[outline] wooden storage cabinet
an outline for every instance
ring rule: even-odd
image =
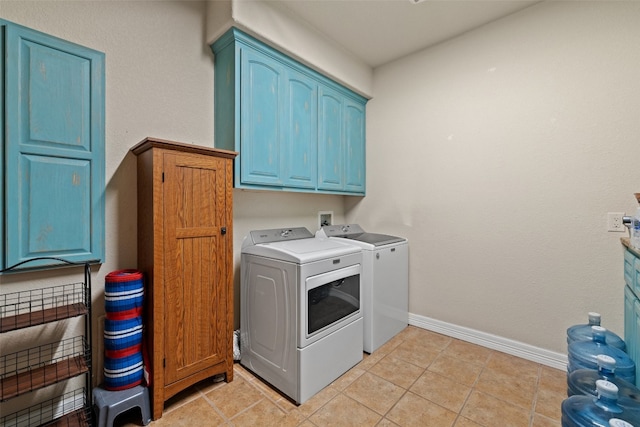
[[[640,372],[640,253],[627,248],[624,254],[624,274],[626,286],[625,285],[624,302],[625,311],[624,318],[625,330],[624,334],[627,348],[627,352],[636,365],[636,372]],[[640,375],[636,375],[636,385],[640,388]]]
[[[3,79],[0,89],[0,223],[0,268],[38,257],[37,261],[25,264],[19,268],[43,267],[53,262],[48,257],[59,257],[76,262],[101,262],[104,256],[104,162],[105,54],[0,19],[0,63]]]
[[[365,195],[365,113],[366,99],[350,90],[233,27],[211,46],[215,56],[215,145],[226,149],[239,151],[239,155],[235,162],[235,186],[239,188],[263,189],[357,195]]]
[[[225,374],[227,383],[233,379],[233,280],[232,169],[235,152],[197,146],[152,138],[147,138],[131,149],[137,157],[138,179],[138,267],[144,273],[146,282],[146,307],[145,326],[150,359],[152,406],[153,419],[162,417],[164,402],[172,396],[199,381],[218,374]]]
[[[91,380],[92,376],[91,349],[91,276],[89,264],[84,264],[84,280],[73,283],[31,289],[0,295],[0,405],[0,425],[8,427],[17,426],[27,427],[44,425],[69,426],[92,426],[92,401]],[[54,341],[41,339],[41,326],[58,322],[67,322],[76,317],[83,317],[82,334]],[[36,392],[54,384],[70,380],[84,375],[84,387],[43,400]],[[11,335],[24,333],[24,329],[29,329],[34,338],[30,348],[12,352],[6,342],[12,342]],[[11,400],[27,393],[34,393],[33,400],[40,402],[22,409]],[[37,258],[23,263],[75,265],[62,259],[41,259]],[[14,265],[1,272],[19,271],[21,265]],[[71,325],[61,325],[62,329]]]

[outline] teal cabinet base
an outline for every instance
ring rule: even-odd
[[[636,365],[636,373],[640,372],[640,258],[637,257],[630,251],[626,249],[624,257],[624,273],[626,283],[624,295],[624,329],[625,341],[627,348],[627,352]],[[636,374],[636,385],[640,388],[640,375]]]

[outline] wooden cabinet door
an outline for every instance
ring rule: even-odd
[[[227,274],[226,245],[231,236],[226,234],[227,209],[232,209],[225,205],[225,180],[225,161],[219,158],[167,152],[163,156],[164,179],[163,188],[164,212],[164,259],[165,361],[165,385],[170,384],[204,369],[225,361],[228,342],[227,311],[234,307],[227,307]]]

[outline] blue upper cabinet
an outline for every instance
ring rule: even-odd
[[[104,54],[6,21],[1,21],[3,35],[2,46],[5,58],[2,69],[5,83],[3,97],[4,101],[2,153],[2,178],[4,182],[4,235],[1,260],[5,267],[36,257],[49,256],[80,262],[100,262],[104,256],[104,97],[105,83]],[[48,261],[28,263],[28,267],[45,267]]]
[[[346,98],[344,106],[344,135],[345,150],[344,154],[345,162],[345,190],[364,193],[366,179],[365,172],[366,168],[365,161],[365,108],[362,104]]]
[[[282,105],[284,98],[284,72],[282,66],[259,52],[247,50],[243,52],[241,67],[243,71],[241,78],[241,102],[242,108],[240,114],[242,124],[241,129],[240,150],[243,154],[241,160],[241,178],[243,183],[252,184],[282,185],[281,156],[283,114]]]
[[[319,151],[319,175],[320,189],[327,190],[344,190],[344,150],[345,144],[343,139],[344,125],[343,121],[344,112],[343,97],[337,92],[327,88],[321,88],[320,96],[319,138],[320,144]]]
[[[366,99],[233,27],[211,46],[215,56],[215,123],[215,141],[216,147],[240,152],[235,161],[234,187],[241,188],[365,195],[365,111]]]
[[[317,162],[317,83],[305,75],[288,69],[285,92],[285,120],[284,124],[285,128],[283,153],[284,185],[289,187],[314,190],[316,188]]]

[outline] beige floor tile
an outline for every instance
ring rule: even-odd
[[[254,405],[260,400],[265,399],[264,395],[257,390],[254,386],[242,378],[238,378],[222,387],[213,390],[205,395],[208,400],[220,411],[228,418],[231,418],[249,407]]]
[[[454,425],[454,427],[485,427],[475,422],[464,417],[458,417]]]
[[[410,390],[416,394],[428,400],[446,408],[456,413],[460,411],[471,391],[471,387],[460,384],[433,372],[427,371],[414,383]]]
[[[405,332],[403,339],[410,342],[416,342],[422,346],[431,348],[438,351],[441,351],[449,345],[453,340],[452,338],[427,330],[415,327],[409,327],[402,332]]]
[[[483,368],[482,364],[471,363],[461,359],[448,355],[444,353],[440,353],[438,357],[431,363],[427,370],[441,375],[446,376],[452,380],[468,386],[471,386],[475,384]]]
[[[398,427],[398,424],[395,423],[391,421],[386,418],[384,418],[375,426],[378,427]]]
[[[345,389],[343,393],[353,399],[382,415],[386,414],[391,408],[400,398],[406,390],[386,380],[371,373],[367,372],[361,376]]]
[[[411,392],[407,392],[386,416],[386,418],[399,425],[405,427],[451,427],[456,418],[456,414]]]
[[[499,371],[485,369],[481,374],[475,387],[476,390],[489,394],[500,399],[520,406],[528,410],[532,409],[537,387],[537,377],[530,377],[514,375],[509,375]]]
[[[365,370],[357,366],[356,366],[345,373],[333,382],[332,386],[341,391],[343,390],[359,377],[366,372]]]
[[[336,388],[330,385],[331,386],[326,387],[319,392],[301,405],[297,409],[307,417],[308,417],[315,412],[338,394],[340,392]]]
[[[238,427],[249,426],[247,427],[260,426],[294,427],[301,423],[306,418],[298,412],[285,413],[269,400],[263,399],[255,405],[238,414],[231,420],[234,426]]]
[[[202,395],[197,387],[189,387],[168,399],[165,403],[163,412],[166,413],[174,410],[188,403],[201,397]]]
[[[402,360],[413,364],[422,368],[427,368],[439,354],[438,351],[434,350],[430,347],[426,347],[414,341],[405,341],[393,350],[388,356]]]
[[[492,350],[486,348],[478,345],[458,340],[454,340],[442,351],[446,354],[468,362],[482,365],[486,364],[492,352]]]
[[[193,388],[201,393],[205,394],[215,389],[224,385],[225,381],[224,380],[220,381],[213,381],[212,379],[208,379],[200,382],[196,384]],[[188,390],[192,389],[191,387],[190,389],[186,389]]]
[[[361,362],[303,404],[298,405],[239,364],[234,364],[234,380],[230,383],[205,380],[179,393],[166,402],[163,417],[151,423],[151,427],[207,425],[248,426],[281,426],[320,427],[333,425],[395,427],[417,426],[456,427],[495,427],[498,419],[500,427],[548,427],[560,425],[561,403],[566,397],[566,372],[548,367],[409,325],[399,334],[370,355],[366,354]],[[142,425],[140,411],[136,408],[115,419],[114,427],[132,427]]]
[[[425,369],[415,365],[388,355],[381,360],[371,368],[368,371],[395,384],[405,389],[407,389],[421,376]]]
[[[239,375],[246,379],[253,379],[254,375],[246,368],[239,363],[234,363],[233,368],[234,372],[234,376]]]
[[[383,358],[387,355],[379,352],[375,352],[367,356],[365,353],[365,356],[362,361],[357,364],[356,367],[364,370],[368,370],[369,369],[377,363]]]
[[[190,427],[197,425],[217,426],[225,424],[225,419],[202,397],[201,397],[182,406],[178,409],[164,414],[161,418],[152,423],[154,427]]]
[[[539,387],[546,390],[556,392],[562,394],[567,392],[567,380],[566,371],[552,368],[544,366],[542,366],[540,376]]]
[[[287,396],[269,384],[255,377],[250,379],[252,380],[247,380],[248,383],[253,386],[264,395],[273,401],[277,401],[284,398],[285,400]]]
[[[375,426],[381,418],[381,416],[367,407],[343,394],[339,394],[316,412],[308,420],[318,427],[332,426],[330,427],[348,427],[357,426],[362,427],[371,426]]]
[[[476,391],[473,391],[460,413],[463,417],[467,418],[484,426],[495,426],[496,420],[500,420],[500,426],[521,427],[529,427],[530,411],[496,398],[487,394]]]
[[[293,401],[291,399],[284,397],[282,397],[278,399],[273,402],[281,409],[287,413],[298,409],[298,405]]]
[[[537,392],[536,400],[534,408],[536,414],[540,414],[552,419],[557,420],[561,420],[561,404],[563,400],[567,398],[566,391],[565,389],[564,393],[543,388],[539,388]]]
[[[385,343],[375,350],[375,352],[379,352],[386,355],[394,349],[403,342],[406,340],[402,337],[400,333],[390,339]]]
[[[538,414],[535,414],[533,420],[532,427],[561,427],[561,422],[558,418],[558,420],[551,419]]]
[[[486,368],[514,376],[532,378],[537,378],[539,374],[540,365],[536,363],[497,351],[493,351],[486,365]]]

